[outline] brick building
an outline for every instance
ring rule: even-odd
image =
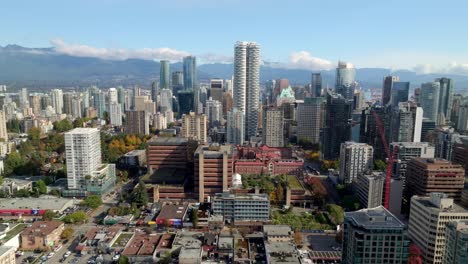
[[[154,137],[148,141],[147,152],[147,160],[148,168],[151,169],[156,170],[160,168],[186,168],[189,160],[188,155],[188,140],[184,138],[174,138],[158,137]]]
[[[23,250],[41,250],[46,251],[50,250],[58,244],[60,240],[60,236],[64,228],[64,223],[60,221],[36,221],[29,227],[23,230],[23,231],[20,235],[20,248]]]

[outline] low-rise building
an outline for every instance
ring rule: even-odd
[[[125,154],[119,161],[120,164],[126,168],[137,168],[145,165],[146,163],[146,151],[144,150],[134,150]]]
[[[242,194],[220,193],[214,196],[212,204],[213,208],[213,215],[223,216],[224,220],[233,223],[237,221],[269,221],[269,213],[270,207],[269,196],[266,194]]]
[[[83,239],[81,244],[77,247],[80,251],[82,253],[91,251],[92,253],[96,249],[105,252],[112,246],[119,236],[124,228],[123,226],[119,225],[114,226],[101,228],[102,227],[96,227],[89,230],[85,235],[84,242]]]
[[[181,227],[186,216],[188,208],[188,204],[184,203],[185,204],[167,204],[162,207],[161,211],[157,217],[156,218],[156,222],[158,225],[165,226],[170,226]]]
[[[0,263],[3,264],[15,264],[16,262],[15,252],[15,248],[14,247],[4,246],[0,246]]]
[[[157,263],[157,246],[161,238],[161,234],[153,234],[139,233],[135,233],[131,240],[128,243],[122,253],[122,255],[127,257],[130,263]]]
[[[20,248],[23,250],[41,250],[46,251],[50,250],[58,244],[60,240],[60,236],[64,229],[64,223],[60,221],[35,221],[31,226],[24,229],[20,236]]]
[[[2,191],[6,194],[11,195],[13,195],[20,190],[22,190],[31,191],[33,187],[33,182],[29,180],[26,180],[14,178],[5,178],[2,185],[0,187]]]
[[[279,242],[292,241],[293,237],[293,232],[290,226],[286,225],[264,225],[263,227],[263,231],[267,241],[274,242]]]
[[[74,199],[59,198],[55,196],[41,196],[38,198],[18,198],[0,199],[0,217],[6,219],[10,218],[14,219],[22,217],[25,218],[33,218],[38,217],[45,213],[46,210],[50,210],[61,214],[67,209],[73,206],[74,202]]]

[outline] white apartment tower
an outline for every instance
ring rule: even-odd
[[[121,104],[114,102],[113,102],[109,104],[110,120],[111,125],[116,126],[122,126],[122,109]]]
[[[108,93],[109,100],[109,104],[114,103],[118,103],[118,92],[116,88],[109,88]]]
[[[234,65],[234,81],[233,96],[234,106],[245,115],[246,122],[245,123],[245,136],[248,140],[251,137],[256,136],[258,124],[259,104],[259,90],[260,86],[259,84],[260,62],[260,47],[257,43],[251,42],[238,42],[235,44]]]
[[[63,91],[60,89],[53,89],[51,92],[52,106],[54,107],[56,115],[57,114],[62,114],[63,110]]]
[[[4,111],[0,111],[0,140],[4,140],[2,141],[6,142],[8,141],[8,137],[6,125],[6,118],[5,113]]]
[[[83,189],[85,185],[85,180],[87,176],[91,176],[101,165],[101,152],[100,131],[96,128],[77,128],[65,133],[65,149],[67,169],[67,173],[68,189]]]
[[[231,144],[238,145],[243,145],[245,137],[244,135],[245,131],[245,117],[244,113],[240,111],[236,108],[231,109],[233,110],[227,112],[227,121],[226,119],[227,127],[226,132],[227,142]]]
[[[341,144],[340,155],[340,171],[339,175],[340,181],[346,184],[350,184],[356,179],[359,174],[369,171],[373,168],[373,147],[367,144],[363,143],[359,143],[348,141]]]

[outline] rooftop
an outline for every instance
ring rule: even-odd
[[[267,194],[253,194],[249,193],[243,194],[242,193],[236,194],[230,193],[224,192],[226,193],[217,193],[214,198],[215,199],[223,199],[242,200],[254,200],[269,201],[269,198]]]
[[[188,204],[168,204],[163,206],[161,211],[157,218],[168,219],[183,219],[184,216],[188,208]]]
[[[351,221],[355,226],[359,226],[368,229],[381,229],[385,228],[390,229],[402,229],[406,226],[401,221],[390,212],[382,206],[380,206],[373,208],[363,209],[353,212],[345,212],[345,220]]]
[[[12,251],[14,252],[15,251],[15,247],[11,246],[0,246],[0,256],[2,256],[6,253],[11,250]]]
[[[122,254],[126,256],[133,255],[152,255],[154,252],[159,241],[162,235],[158,234],[135,233],[135,234],[131,240],[127,245],[122,253]]]
[[[123,155],[127,157],[141,155],[145,153],[147,151],[145,150],[132,150],[132,151],[126,153]]]
[[[286,225],[264,225],[263,228],[264,233],[268,236],[291,236],[291,234],[292,230],[290,226]]]
[[[95,128],[76,128],[74,129],[69,131],[64,134],[93,134],[91,133],[99,132],[99,129]]]
[[[270,257],[270,263],[301,263],[300,258],[295,246],[292,242],[268,242],[270,243],[266,243],[266,249],[268,253],[269,251]]]
[[[34,222],[31,226],[24,229],[21,235],[34,236],[44,236],[48,235],[64,223],[60,221],[51,220],[53,221],[38,221]]]
[[[3,209],[47,209],[56,211],[65,209],[67,207],[73,205],[73,199],[60,198],[53,196],[42,196],[38,198],[4,198],[0,199],[0,210]]]
[[[156,137],[156,136],[147,141],[148,145],[171,145],[175,146],[180,145],[187,145],[188,143],[188,139],[184,138],[170,137]]]
[[[205,158],[218,158],[222,157],[222,156],[225,151],[228,155],[232,155],[233,151],[231,145],[208,146],[205,145],[200,145],[195,152],[195,156],[197,156],[201,153],[203,153]]]
[[[201,253],[202,249],[201,247],[199,248],[182,248],[179,255],[179,259],[197,259],[201,258]]]
[[[455,203],[453,203],[453,199],[447,198],[449,199],[442,198],[442,207],[443,205],[448,203],[443,201],[444,200],[448,200],[449,207],[445,206],[445,208],[441,209],[440,207],[441,205],[436,202],[435,204],[434,201],[432,197],[426,196],[418,196],[414,195],[411,199],[419,203],[423,206],[437,213],[442,212],[457,213],[461,213],[468,214],[468,210],[467,210],[463,207]]]
[[[116,225],[111,227],[106,228],[96,227],[91,229],[86,233],[85,237],[90,240],[110,241],[111,240],[121,231],[123,230],[123,226]]]

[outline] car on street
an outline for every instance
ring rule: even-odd
[[[71,251],[67,251],[64,255],[63,258],[67,258],[73,253]]]
[[[48,260],[49,259],[53,257],[55,253],[54,252],[50,252],[47,256]]]

